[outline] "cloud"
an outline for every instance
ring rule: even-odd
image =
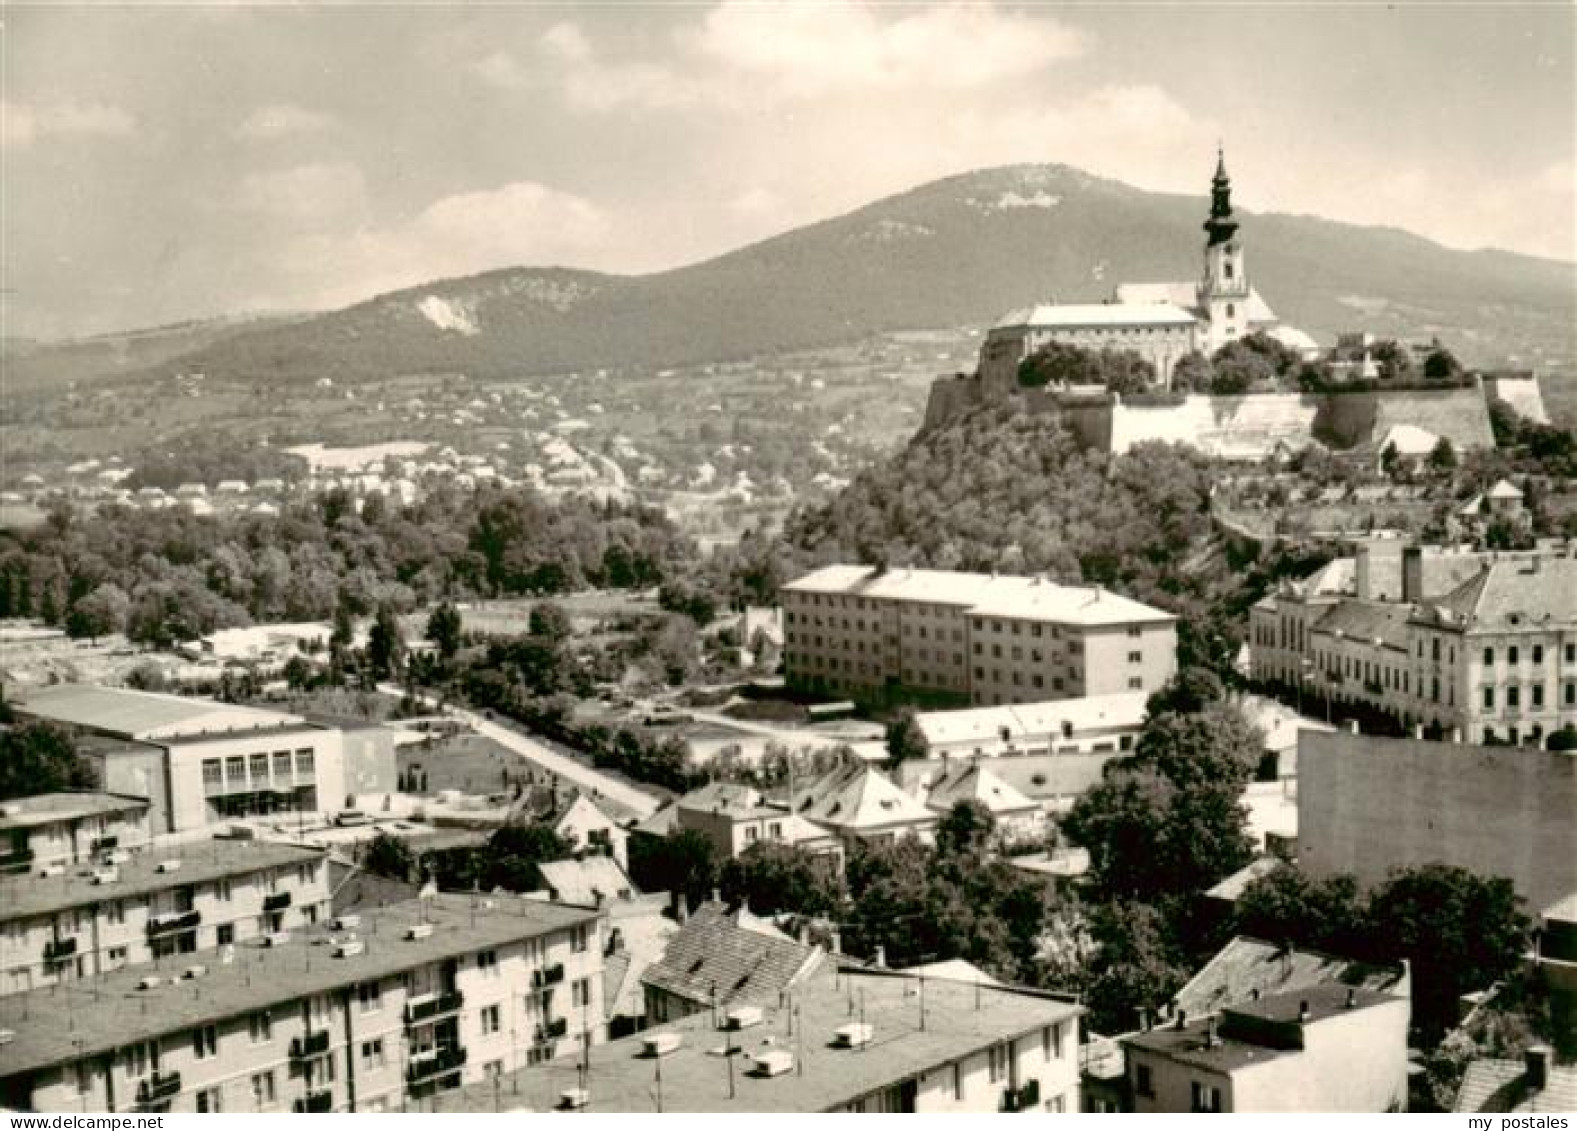
[[[330,115],[290,103],[276,103],[257,107],[237,128],[236,133],[241,139],[268,141],[290,136],[321,132],[335,126],[335,119]]]
[[[660,110],[704,105],[723,110],[760,110],[763,106],[850,94],[978,90],[1024,78],[1057,62],[1084,54],[1088,38],[1051,18],[1008,13],[988,4],[950,4],[894,16],[890,9],[871,3],[761,5],[730,0],[711,9],[699,23],[676,29],[668,43],[637,58],[610,58],[601,53],[575,22],[559,22],[543,32],[526,60],[504,49],[490,50],[473,68],[487,81],[508,89],[556,89],[571,107],[596,113],[632,109]]]
[[[129,137],[136,131],[136,120],[122,108],[106,104],[61,102],[43,106],[37,106],[0,100],[0,142],[7,147],[24,147],[44,138],[76,136],[111,137]]]
[[[236,205],[246,211],[275,218],[324,224],[343,220],[364,211],[367,201],[366,181],[360,169],[347,161],[304,164],[284,169],[259,172],[245,176],[237,187],[234,199]]]
[[[589,200],[536,182],[520,181],[487,190],[450,195],[434,201],[404,222],[337,232],[318,231],[287,239],[270,253],[270,266],[283,271],[279,293],[253,297],[254,305],[285,308],[342,306],[381,293],[447,277],[468,275],[505,266],[610,263],[621,245],[610,217]]]
[[[990,5],[949,4],[891,18],[888,9],[864,3],[761,5],[729,0],[709,12],[695,41],[696,51],[720,65],[769,82],[789,96],[814,96],[842,91],[914,87],[971,89],[1030,74],[1056,61],[1076,57],[1087,49],[1085,37],[1053,20],[1004,12]]]

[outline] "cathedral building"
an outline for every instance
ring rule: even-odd
[[[1011,312],[990,330],[980,353],[980,376],[990,386],[1007,389],[1016,385],[1019,362],[1049,342],[1056,341],[1091,349],[1132,350],[1154,366],[1159,384],[1168,389],[1177,360],[1194,351],[1211,354],[1232,340],[1263,330],[1300,352],[1312,353],[1318,346],[1307,334],[1283,324],[1251,285],[1231,203],[1231,184],[1220,153],[1213,181],[1202,277],[1196,281],[1120,284],[1107,302],[1090,304],[1043,304]]]

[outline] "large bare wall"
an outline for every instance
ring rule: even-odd
[[[1483,875],[1510,878],[1534,911],[1577,889],[1577,754],[1513,747],[1491,747],[1306,731],[1300,735],[1298,755],[1299,863],[1313,877],[1350,871],[1366,886],[1383,880],[1391,869],[1438,862],[1461,866]]]

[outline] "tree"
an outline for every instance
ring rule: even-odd
[[[1102,782],[1078,799],[1062,828],[1091,854],[1092,878],[1098,891],[1110,898],[1156,900],[1200,891],[1247,864],[1253,855],[1240,798],[1260,760],[1264,739],[1235,706],[1220,702],[1204,712],[1191,715],[1165,714],[1149,719],[1132,755],[1106,763]]]
[[[107,582],[98,586],[75,603],[68,615],[66,625],[68,633],[74,637],[87,637],[94,638],[124,631],[130,609],[130,598],[117,584]]]
[[[434,608],[428,619],[425,630],[427,638],[432,641],[441,657],[446,661],[453,658],[459,647],[463,624],[461,615],[454,605],[448,601],[443,601]]]
[[[1172,373],[1172,389],[1183,392],[1208,392],[1214,381],[1214,369],[1208,357],[1196,350],[1184,355],[1174,365]]]
[[[965,800],[957,803],[939,822],[936,834],[936,848],[939,857],[965,857],[978,861],[984,859],[995,832],[995,818],[984,804],[976,800]]]
[[[1413,1024],[1431,1043],[1456,1022],[1459,998],[1465,993],[1486,988],[1517,970],[1527,946],[1529,921],[1509,879],[1481,877],[1461,867],[1431,864],[1395,873],[1371,895],[1366,912],[1366,937],[1376,956],[1410,961],[1413,981]]]
[[[1342,874],[1315,880],[1295,868],[1286,865],[1249,883],[1234,906],[1234,932],[1282,945],[1320,950],[1349,956],[1357,953],[1362,935],[1362,910],[1355,878]]]
[[[718,869],[715,847],[705,835],[693,829],[675,829],[663,838],[644,836],[632,837],[629,843],[630,878],[644,891],[670,891],[683,899],[692,910],[707,897],[717,883]]]
[[[886,749],[893,765],[912,759],[925,759],[929,754],[929,743],[917,721],[916,713],[912,708],[904,707],[887,726],[885,735]]]
[[[1408,347],[1393,340],[1382,340],[1371,346],[1371,355],[1379,367],[1379,375],[1382,380],[1390,382],[1404,381],[1410,378],[1414,371],[1414,364],[1411,352]]]
[[[93,768],[78,755],[67,733],[54,725],[45,723],[25,723],[0,730],[0,801],[44,793],[96,788],[98,783]]]
[[[1141,1011],[1153,1019],[1161,1008],[1186,982],[1189,970],[1170,939],[1164,917],[1158,908],[1137,902],[1117,902],[1098,906],[1091,915],[1090,930],[1097,948],[1084,989],[1090,1030],[1110,1034],[1132,1031],[1141,1025]]]
[[[1568,723],[1558,730],[1551,733],[1545,746],[1548,750],[1561,752],[1577,750],[1577,726]]]
[[[362,858],[362,867],[371,874],[398,880],[408,880],[412,878],[416,864],[416,856],[406,841],[385,832],[379,832],[368,845]]]
[[[573,634],[572,623],[565,609],[558,603],[551,601],[541,601],[533,605],[530,612],[528,625],[531,635],[543,639],[556,647],[569,639]]]
[[[838,869],[830,859],[795,846],[773,841],[760,841],[750,846],[738,857],[725,862],[720,873],[721,895],[730,903],[746,903],[753,912],[769,915],[785,912],[810,916],[834,915],[841,906],[844,893]]]
[[[1258,383],[1273,380],[1277,375],[1275,362],[1271,356],[1244,339],[1227,343],[1218,350],[1212,359],[1213,376],[1210,391],[1217,395],[1235,395],[1245,393]]]
[[[483,886],[489,889],[501,888],[508,891],[521,892],[533,891],[541,887],[539,864],[568,857],[572,847],[545,824],[505,824],[490,837],[484,854],[485,861],[481,871]]]
[[[375,678],[386,678],[398,674],[405,661],[405,641],[398,619],[391,605],[384,603],[379,606],[368,638],[367,651],[368,663]]]
[[[1464,371],[1462,366],[1455,356],[1447,349],[1438,345],[1426,357],[1423,366],[1423,376],[1430,380],[1454,380],[1461,377]]]
[[[1458,460],[1453,446],[1449,438],[1442,436],[1433,447],[1428,457],[1428,465],[1432,470],[1444,472],[1455,469],[1458,465]]]
[[[1165,686],[1151,695],[1146,704],[1146,717],[1155,717],[1166,713],[1191,714],[1200,712],[1223,699],[1225,690],[1221,680],[1211,669],[1196,666],[1189,666],[1180,669]]]
[[[1380,469],[1389,478],[1395,479],[1398,471],[1400,456],[1394,441],[1386,444],[1380,454]]]

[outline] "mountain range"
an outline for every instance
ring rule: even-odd
[[[1205,197],[1147,192],[1059,164],[995,168],[951,177],[691,266],[638,277],[560,268],[513,268],[391,292],[336,312],[203,324],[61,345],[6,343],[9,379],[24,384],[114,374],[202,372],[213,378],[288,384],[321,378],[357,382],[415,373],[464,373],[484,379],[604,368],[684,366],[831,345],[886,331],[989,325],[1008,310],[1038,301],[1100,301],[1119,282],[1194,278],[1200,270]],[[1439,337],[1468,362],[1560,371],[1569,382],[1577,354],[1577,269],[1572,264],[1501,252],[1451,250],[1404,231],[1239,209],[1248,270],[1257,289],[1284,320],[1329,341],[1343,329],[1368,329],[1382,336]]]

